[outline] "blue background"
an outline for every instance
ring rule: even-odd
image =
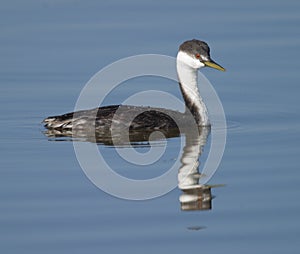
[[[179,253],[183,252],[236,253],[298,253],[300,228],[299,179],[299,144],[300,138],[299,87],[300,1],[255,0],[251,1],[119,1],[38,1],[1,1],[0,14],[0,152],[0,253],[138,253]],[[202,70],[217,90],[224,107],[229,126],[226,150],[219,169],[211,181],[212,184],[226,184],[225,188],[214,188],[213,210],[204,212],[181,212],[178,198],[181,192],[177,189],[162,197],[153,200],[137,202],[117,199],[96,188],[85,176],[76,159],[71,142],[50,142],[43,134],[42,119],[47,116],[72,111],[80,91],[91,76],[105,66],[121,58],[137,54],[152,53],[175,56],[179,45],[184,41],[193,38],[203,39],[209,43],[212,57],[227,69],[226,74],[209,69]],[[145,81],[142,88],[133,82],[117,90],[107,99],[107,103],[120,103],[127,95],[142,90],[162,88],[180,97],[178,85],[163,80]],[[100,147],[113,164],[115,159],[106,147]],[[200,226],[202,230],[188,230]]]

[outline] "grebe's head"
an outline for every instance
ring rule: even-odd
[[[195,69],[198,69],[206,66],[217,69],[218,70],[225,71],[225,69],[210,58],[210,49],[207,43],[199,40],[194,39],[192,40],[187,41],[180,45],[179,50],[177,57],[177,61],[179,61]]]

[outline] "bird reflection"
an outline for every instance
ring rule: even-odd
[[[210,131],[210,127],[200,127],[198,128],[185,128],[180,130],[176,128],[165,130],[160,130],[166,139],[176,137],[183,135],[185,138],[185,144],[182,152],[181,153],[181,165],[178,172],[178,187],[182,192],[179,197],[180,205],[182,211],[204,210],[208,210],[212,209],[212,201],[213,197],[211,193],[211,189],[216,186],[198,184],[202,174],[198,172],[200,164],[199,159],[206,144]],[[150,136],[153,131],[137,130],[131,130],[129,133],[129,139],[120,134],[119,136],[113,138],[107,133],[92,133],[82,130],[67,130],[47,129],[44,133],[50,140],[59,141],[72,141],[95,142],[102,145],[115,146],[125,146],[128,141],[127,146],[132,146],[136,147],[141,146],[145,146],[145,142],[148,142]],[[154,136],[152,136],[152,142]]]

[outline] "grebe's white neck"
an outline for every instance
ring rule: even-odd
[[[192,58],[192,57],[183,51],[179,51],[177,57],[177,71],[180,84],[181,91],[187,108],[193,115],[198,125],[203,126],[210,126],[207,109],[199,93],[197,81],[198,79],[198,69],[205,65],[197,59]]]

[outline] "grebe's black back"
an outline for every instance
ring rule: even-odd
[[[49,133],[59,136],[59,132],[63,136],[69,134],[74,136],[74,132],[87,132],[92,131],[104,136],[111,131],[112,122],[116,128],[129,128],[131,131],[140,130],[145,132],[159,130],[166,133],[178,130],[178,123],[188,126],[190,121],[195,121],[198,126],[210,126],[206,107],[199,93],[197,83],[197,70],[206,66],[214,68],[219,70],[224,71],[225,69],[213,61],[210,57],[210,50],[208,44],[202,41],[193,39],[185,42],[179,48],[176,62],[180,88],[184,99],[187,111],[183,113],[177,111],[159,108],[143,107],[120,105],[107,106],[88,110],[84,110],[46,118],[43,122]],[[189,119],[191,115],[194,119]],[[128,119],[132,120],[128,123]],[[186,112],[191,112],[188,115]]]

